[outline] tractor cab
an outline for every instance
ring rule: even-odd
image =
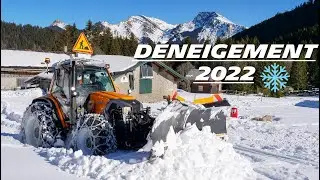
[[[54,76],[51,85],[49,92],[52,94],[57,95],[64,99],[69,99],[73,96],[80,97],[85,97],[94,92],[102,91],[115,92],[116,90],[115,86],[112,79],[111,75],[108,70],[109,65],[104,63],[103,61],[88,59],[76,59],[74,68],[72,65],[72,60],[66,60],[53,65]]]
[[[49,93],[57,99],[62,106],[62,111],[66,114],[69,119],[76,119],[75,114],[75,110],[80,107],[83,107],[85,102],[90,94],[98,92],[116,92],[116,88],[112,79],[111,73],[108,71],[109,65],[104,62],[100,60],[86,59],[69,59],[57,63],[52,66],[52,70],[54,75],[50,86]]]

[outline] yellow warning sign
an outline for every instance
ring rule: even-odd
[[[92,47],[90,46],[89,42],[86,37],[84,33],[82,32],[79,36],[72,50],[74,52],[82,53],[91,54],[93,53]]]

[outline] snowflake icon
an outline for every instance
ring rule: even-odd
[[[264,86],[274,92],[276,92],[281,89],[286,87],[286,83],[287,83],[289,77],[290,77],[288,73],[285,68],[285,66],[281,66],[275,63],[274,64],[267,66],[264,67],[264,70],[261,75],[262,81],[264,82]]]

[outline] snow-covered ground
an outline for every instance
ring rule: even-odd
[[[255,171],[268,178],[275,179],[319,179],[319,98],[317,97],[298,97],[270,98],[254,96],[224,96],[229,100],[231,104],[237,107],[239,112],[239,119],[229,121],[228,133],[230,140],[237,152],[251,160]],[[273,122],[264,122],[251,120],[252,118],[264,116],[265,115],[271,115]]]
[[[224,142],[218,139],[212,134],[204,130],[200,132],[193,127],[178,135],[170,134],[170,145],[163,158],[157,158],[150,161],[147,159],[150,153],[144,149],[136,152],[119,151],[105,156],[85,156],[79,151],[74,152],[70,149],[58,148],[42,149],[22,144],[19,139],[19,129],[22,115],[25,109],[35,97],[41,96],[41,89],[31,89],[15,91],[1,91],[1,177],[5,179],[140,179],[319,179],[319,97],[289,97],[277,99],[254,96],[235,96],[229,95],[225,96],[233,106],[237,107],[239,111],[239,119],[228,119],[228,128],[229,142]],[[151,106],[153,115],[157,116],[166,105],[165,101],[146,105]],[[250,120],[255,117],[260,117],[266,115],[272,115],[273,122],[265,122]]]

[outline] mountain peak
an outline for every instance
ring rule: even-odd
[[[52,24],[49,26],[54,27],[58,27],[62,29],[65,29],[65,27],[67,24],[63,22],[58,19],[54,20]]]
[[[235,24],[229,20],[216,12],[199,12],[195,18],[193,19],[193,23],[194,23],[196,27],[200,27],[212,24],[213,23],[218,20],[219,21],[224,23],[233,24]]]
[[[216,12],[211,12],[207,11],[209,12],[199,12],[196,17],[198,16],[205,17],[213,17],[222,16]]]

